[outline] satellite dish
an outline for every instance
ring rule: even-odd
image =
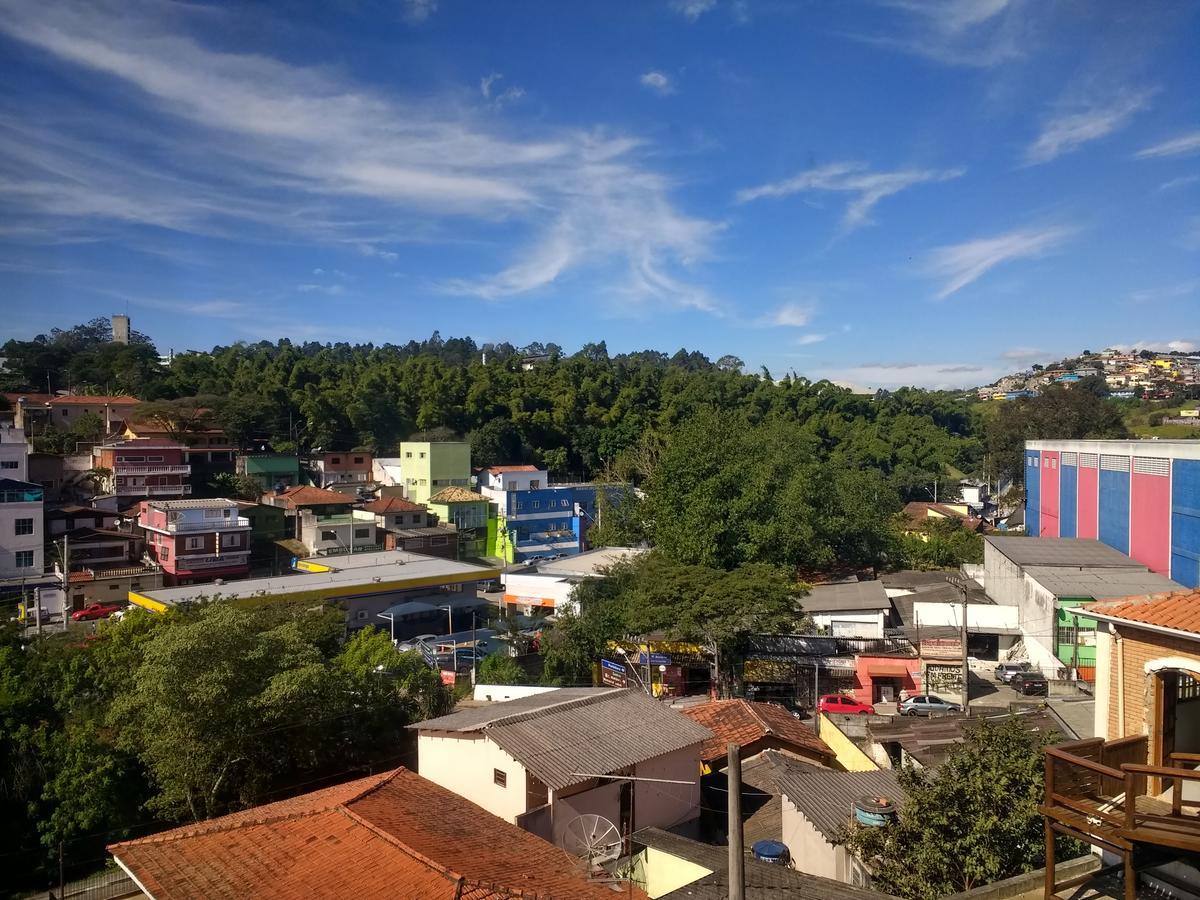
[[[620,832],[610,820],[595,814],[582,814],[571,820],[565,828],[560,839],[560,846],[569,853],[583,860],[590,871],[605,863],[618,859],[622,852],[623,842]]]

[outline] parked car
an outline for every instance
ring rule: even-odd
[[[123,605],[115,604],[92,603],[79,610],[72,613],[70,618],[74,621],[92,621],[106,618],[123,609]]]
[[[1010,684],[1017,692],[1027,696],[1034,695],[1048,695],[1048,683],[1046,678],[1041,672],[1019,672],[1012,677]]]
[[[849,696],[839,694],[821,695],[818,705],[818,712],[827,713],[856,714],[875,714],[875,709],[873,705],[862,703]]]
[[[802,719],[806,717],[806,711],[802,704],[795,698],[769,698],[768,702],[779,706],[788,711],[793,718]]]
[[[997,681],[1004,683],[1009,683],[1016,674],[1023,672],[1029,672],[1032,668],[1030,663],[1026,662],[1011,662],[1009,663],[1001,663],[995,667],[995,676]]]
[[[927,716],[934,712],[945,713],[958,713],[962,711],[962,707],[958,704],[946,701],[934,695],[916,695],[904,700],[899,707],[899,714],[910,716]]]

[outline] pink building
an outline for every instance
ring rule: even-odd
[[[198,499],[194,500],[142,501],[137,523],[146,533],[146,552],[163,570],[167,585],[207,584],[217,578],[236,579],[248,576],[251,533],[250,519],[240,516],[237,501],[222,499]]]
[[[131,439],[93,447],[93,467],[110,470],[103,489],[117,496],[122,507],[131,499],[163,497],[177,498],[189,495],[193,489],[188,482],[192,467],[185,461],[186,446],[173,441],[154,439]]]
[[[864,703],[897,702],[921,691],[922,675],[922,660],[914,656],[904,656],[860,654],[855,657],[855,699]]]

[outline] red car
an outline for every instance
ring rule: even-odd
[[[818,712],[825,713],[858,714],[875,714],[875,709],[873,705],[862,703],[849,696],[839,694],[821,695],[818,706]]]
[[[120,604],[114,604],[92,603],[82,609],[76,611],[71,614],[72,621],[89,621],[107,618],[118,611],[123,608]]]

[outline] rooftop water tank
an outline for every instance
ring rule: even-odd
[[[891,823],[894,819],[896,812],[894,804],[887,798],[866,796],[858,799],[854,804],[854,813],[855,819],[858,824],[870,827],[881,827]]]
[[[752,853],[757,860],[771,864],[787,865],[789,861],[789,851],[785,844],[774,840],[765,839],[755,842],[752,846]]]

